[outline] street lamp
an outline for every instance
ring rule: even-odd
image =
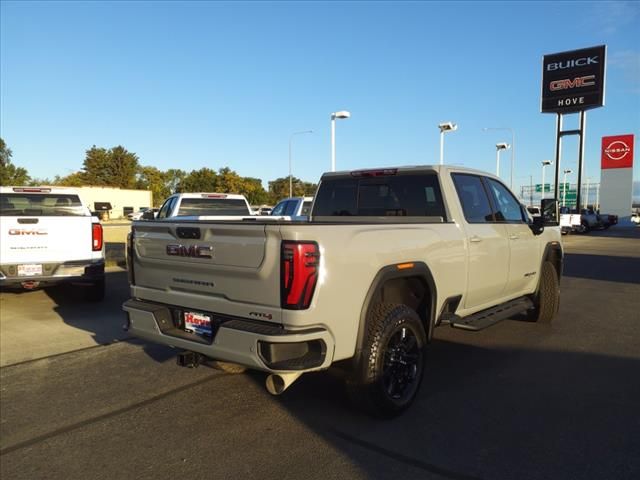
[[[563,199],[562,206],[565,207],[566,205],[566,182],[567,174],[573,173],[571,169],[566,169],[564,170],[563,185]]]
[[[311,130],[304,130],[306,131],[301,131],[295,132],[290,135],[289,144],[289,187],[290,193],[289,197],[292,197],[292,142],[294,135],[309,134],[314,132]]]
[[[502,142],[496,144],[496,176],[500,177],[500,171],[499,167],[500,163],[499,164],[500,158],[500,153],[502,150],[506,150],[510,148],[510,145],[506,143]]]
[[[542,179],[541,198],[544,199],[545,197],[545,167],[553,164],[553,162],[549,160],[546,160],[542,161]]]
[[[440,165],[444,165],[444,134],[447,132],[452,132],[457,130],[457,124],[450,122],[445,122],[438,125],[440,132]]]
[[[510,131],[511,135],[511,156],[510,163],[511,161],[510,170],[510,185],[509,185],[512,190],[513,186],[513,174],[514,170],[515,148],[515,135],[513,129],[510,127],[485,127],[482,131],[497,130],[505,130]]]
[[[335,119],[346,119],[350,118],[351,114],[349,111],[343,110],[331,114],[331,171],[335,171],[336,165],[335,135]]]

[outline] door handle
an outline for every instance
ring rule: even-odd
[[[519,236],[515,234],[512,234],[508,237],[512,240],[516,240],[519,239]]]
[[[479,237],[475,235],[471,237],[470,238],[470,242],[477,243],[482,241],[482,238]]]

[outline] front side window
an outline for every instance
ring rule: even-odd
[[[522,209],[519,202],[505,186],[496,180],[490,178],[486,178],[492,196],[495,209],[494,213],[496,221],[501,222],[524,222]]]
[[[452,174],[452,176],[459,199],[461,203],[466,220],[470,223],[488,223],[494,221],[491,205],[485,189],[480,178],[476,175],[464,174]]]
[[[157,216],[158,219],[167,218],[168,214],[169,214],[170,208],[173,204],[175,197],[170,197],[170,198],[166,200],[160,209]]]

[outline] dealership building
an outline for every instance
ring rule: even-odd
[[[149,208],[153,206],[152,192],[149,190],[136,190],[107,187],[86,186],[75,188],[83,202],[88,206],[91,211],[99,212],[105,216],[104,212],[108,212],[108,218],[122,218],[127,216],[127,214],[143,209]]]

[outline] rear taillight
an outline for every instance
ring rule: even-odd
[[[314,242],[298,241],[283,241],[281,252],[281,307],[286,309],[299,310],[308,308],[312,300],[318,277],[320,254],[318,245]]]
[[[97,223],[92,223],[92,251],[101,251],[103,246],[103,229],[101,224]]]

